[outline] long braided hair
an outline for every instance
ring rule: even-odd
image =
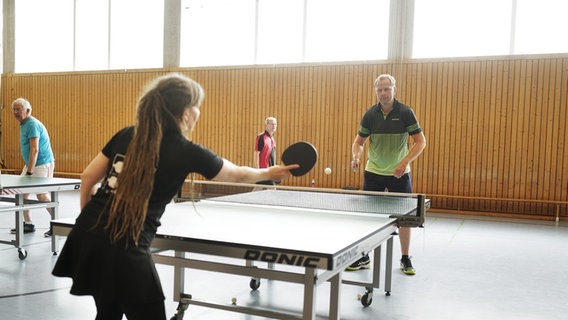
[[[164,131],[174,130],[184,134],[181,128],[183,114],[186,109],[200,106],[205,94],[202,88],[196,81],[179,74],[169,74],[153,81],[138,103],[134,135],[126,153],[123,168],[118,178],[116,191],[110,205],[109,216],[105,227],[110,233],[111,241],[116,242],[123,238],[132,239],[136,246],[146,218],[149,201],[153,189],[155,175],[159,161],[160,147]]]

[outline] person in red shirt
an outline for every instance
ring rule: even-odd
[[[276,130],[277,126],[277,121],[275,117],[267,117],[265,120],[265,131],[259,134],[256,138],[254,149],[255,151],[253,168],[267,168],[276,165],[276,144],[274,138],[274,134]],[[256,182],[259,184],[274,185],[275,181],[269,180],[267,181],[262,181]]]

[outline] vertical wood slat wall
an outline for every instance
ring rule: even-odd
[[[414,108],[429,143],[426,150],[412,166],[412,177],[415,192],[426,193],[432,200],[432,206],[438,208],[548,216],[555,213],[563,217],[568,216],[566,205],[557,206],[548,201],[568,202],[568,132],[566,128],[568,117],[568,57],[545,57],[508,59],[411,62],[407,63],[267,66],[228,68],[180,69],[173,70],[188,75],[201,83],[206,92],[201,118],[191,138],[238,164],[252,165],[254,139],[264,128],[263,121],[266,116],[275,116],[279,123],[276,138],[279,155],[287,145],[300,140],[311,141],[319,151],[319,160],[314,170],[305,176],[285,181],[287,185],[309,186],[313,178],[317,187],[339,188],[362,185],[362,172],[354,173],[350,170],[350,148],[362,115],[367,108],[376,102],[372,82],[380,73],[392,73],[397,79],[398,99]],[[61,175],[78,174],[116,130],[133,122],[136,101],[148,81],[171,70],[136,70],[121,72],[92,72],[2,75],[2,155],[8,169],[19,169],[23,166],[18,143],[18,125],[11,113],[11,101],[20,96],[28,98],[34,107],[33,114],[43,122],[49,130],[56,157],[56,171]],[[328,166],[334,172],[327,177],[322,171]],[[529,201],[506,201],[502,199],[524,199]]]

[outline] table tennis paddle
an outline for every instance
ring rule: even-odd
[[[304,175],[310,171],[314,166],[317,161],[318,156],[316,148],[308,142],[302,141],[301,142],[297,142],[289,146],[283,153],[281,159],[285,165],[298,164],[299,166],[298,168],[290,170],[290,171],[293,176],[300,176]]]

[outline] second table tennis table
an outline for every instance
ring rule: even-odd
[[[179,302],[177,313],[170,319],[183,319],[184,314],[190,304],[279,319],[315,319],[315,303],[318,285],[330,281],[329,319],[340,319],[340,288],[342,284],[363,286],[367,290],[360,300],[364,306],[371,305],[373,288],[378,288],[380,284],[381,245],[386,242],[385,293],[390,294],[391,288],[393,237],[400,223],[417,227],[424,221],[424,215],[429,203],[423,195],[403,197],[365,194],[294,191],[288,190],[264,190],[197,201],[169,204],[161,220],[162,224],[152,244],[155,263],[174,266],[174,300]],[[198,294],[185,294],[185,269],[196,269],[251,277],[250,286],[252,290],[258,290],[261,278],[303,284],[304,292],[302,312],[284,312],[262,308],[198,300]],[[368,283],[343,280],[342,275],[344,268],[369,252],[374,252],[372,282]],[[75,222],[70,219],[52,221],[54,235],[67,235]],[[221,262],[202,258],[206,256],[217,256],[236,259],[242,263]],[[173,250],[173,255],[165,253]]]
[[[74,190],[80,190],[80,181],[79,179],[39,177],[2,174],[0,177],[0,185],[1,193],[0,202],[8,202],[15,205],[0,206],[0,212],[15,212],[15,240],[0,240],[0,244],[7,244],[15,246],[18,250],[18,257],[23,261],[27,256],[27,251],[22,247],[23,239],[23,211],[26,210],[46,208],[53,208],[51,219],[56,219],[59,217],[58,212],[59,201],[58,194],[61,191]],[[51,197],[51,202],[43,202],[31,199],[25,200],[23,194],[36,194],[39,193],[50,193]],[[56,237],[52,237],[52,251],[55,255],[58,249]]]

